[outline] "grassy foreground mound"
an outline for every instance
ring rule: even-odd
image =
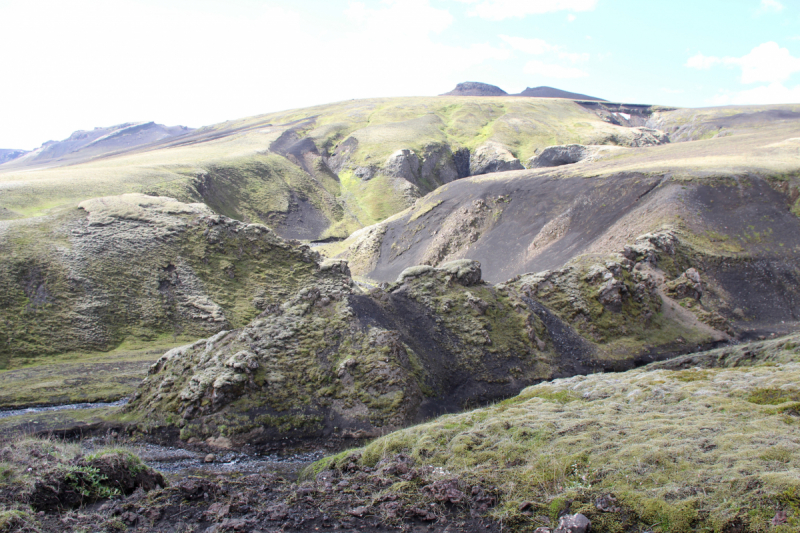
[[[22,437],[0,442],[0,531],[9,533],[17,531],[39,531],[37,521],[32,511],[64,511],[112,497],[129,495],[138,489],[145,491],[166,487],[166,483],[162,475],[143,464],[138,457],[122,449],[105,448],[88,455],[82,453],[80,446],[52,440]]]
[[[593,533],[648,531],[667,533],[702,531],[727,532],[797,532],[800,520],[800,336],[796,336],[693,355],[691,360],[705,367],[670,371],[671,361],[619,374],[596,374],[556,380],[526,388],[518,396],[486,408],[448,416],[379,438],[364,448],[344,453],[315,464],[309,473],[347,480],[380,475],[372,467],[403,461],[406,471],[435,471],[454,488],[494,485],[499,502],[489,513],[515,532],[553,524],[560,512],[582,513],[591,519]],[[411,502],[422,497],[412,475],[389,484],[381,495],[394,494]],[[367,508],[372,513],[381,513],[388,499],[378,494]]]

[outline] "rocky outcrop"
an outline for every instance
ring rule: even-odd
[[[697,300],[701,300],[703,293],[703,288],[700,276],[698,272],[695,268],[689,268],[676,279],[668,282],[665,289],[668,294],[674,298],[678,299],[689,298]]]
[[[606,146],[572,144],[568,145],[558,145],[545,148],[527,161],[527,168],[543,168],[554,167],[577,163],[584,161],[595,161],[624,151],[624,149],[616,146]]]
[[[559,145],[546,148],[528,161],[528,168],[536,168],[553,167],[576,163],[588,158],[590,153],[590,149],[584,145],[574,144],[569,145]]]
[[[127,409],[144,417],[146,424],[178,424],[183,439],[201,439],[212,445],[269,442],[288,437],[368,436],[413,423],[434,413],[446,412],[508,394],[523,384],[560,375],[630,368],[636,361],[661,359],[685,350],[685,345],[708,345],[726,339],[725,334],[699,323],[692,310],[683,315],[664,314],[661,262],[674,262],[678,244],[674,234],[645,235],[621,254],[613,254],[600,261],[576,261],[561,269],[524,275],[493,287],[481,281],[481,263],[464,258],[435,266],[419,265],[403,270],[395,281],[364,292],[351,281],[347,264],[339,259],[320,264],[305,285],[280,305],[271,306],[244,328],[223,331],[208,339],[171,350],[157,361]],[[671,333],[655,339],[648,332],[664,330]]]
[[[397,151],[390,155],[383,167],[384,172],[389,176],[402,178],[417,185],[420,175],[420,159],[414,152],[408,149],[403,149]]]
[[[298,437],[366,435],[400,427],[435,413],[457,410],[465,404],[498,397],[552,373],[560,366],[558,353],[540,319],[524,304],[514,308],[503,295],[480,282],[480,264],[464,259],[435,269],[425,266],[405,273],[392,286],[364,293],[354,286],[344,262],[320,263],[313,281],[281,305],[269,309],[244,328],[221,332],[211,338],[167,352],[152,368],[127,410],[163,424],[165,413],[175,413],[184,438],[217,439],[222,436],[236,443],[272,441],[288,436]],[[541,344],[530,340],[534,330]]]
[[[512,170],[523,170],[524,166],[520,162],[509,150],[500,144],[495,142],[487,142],[475,149],[470,158],[470,175],[478,175],[496,172],[502,172]]]
[[[421,156],[409,149],[398,150],[389,156],[381,169],[383,173],[391,177],[404,179],[418,188],[421,193],[425,194],[444,184],[449,183],[459,178],[459,174],[456,164],[455,156],[449,146],[445,144],[429,144],[423,149]]]

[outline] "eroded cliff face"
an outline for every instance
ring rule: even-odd
[[[512,395],[527,385],[548,379],[604,371],[622,370],[728,340],[727,322],[699,303],[698,295],[707,289],[696,269],[681,270],[678,239],[669,232],[644,236],[620,252],[571,262],[562,269],[520,276],[494,287],[482,281],[480,262],[459,259],[436,267],[421,265],[405,269],[394,282],[363,290],[352,281],[346,262],[335,259],[318,265],[304,286],[281,305],[270,307],[244,328],[222,331],[211,338],[169,351],[154,366],[127,408],[142,424],[180,428],[182,439],[201,439],[212,445],[232,446],[291,438],[374,436],[440,414]],[[690,310],[681,298],[696,302]]]

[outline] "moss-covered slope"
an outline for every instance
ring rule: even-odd
[[[244,325],[269,305],[278,303],[310,277],[316,257],[308,248],[289,244],[264,226],[244,224],[214,213],[203,204],[183,204],[168,198],[132,194],[84,201],[80,207],[39,219],[4,222],[0,232],[0,321],[3,325],[0,343],[0,367],[11,359],[76,351],[109,350],[127,338],[153,342],[163,337],[198,338],[226,328]]]

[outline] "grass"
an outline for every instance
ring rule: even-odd
[[[139,478],[144,473],[146,477],[160,478],[134,454],[122,448],[103,447],[90,454],[79,444],[69,443],[55,439],[19,436],[0,440],[0,531],[36,526],[31,510],[55,510],[62,507],[69,508],[129,493],[140,483]]]
[[[496,486],[502,501],[491,513],[515,531],[535,527],[541,515],[553,519],[566,500],[573,500],[572,512],[583,512],[593,520],[592,530],[601,533],[646,527],[655,532],[724,531],[742,522],[746,531],[795,531],[800,524],[800,448],[796,418],[769,407],[774,402],[791,400],[800,390],[800,353],[795,349],[784,354],[793,362],[728,369],[715,368],[693,373],[645,368],[618,374],[599,374],[563,379],[525,389],[518,397],[483,409],[448,416],[382,437],[360,450],[362,464],[370,466],[397,453],[409,454],[417,464],[441,468],[450,476]],[[624,512],[604,514],[594,508],[594,499],[609,492],[615,494]],[[789,512],[789,524],[772,528],[769,521],[780,508]],[[522,502],[532,502],[534,517],[520,513]],[[348,462],[346,455],[331,462]]]
[[[77,352],[30,358],[12,358],[7,369],[0,372],[0,408],[4,409],[24,406],[72,403],[115,401],[131,394],[146,375],[150,365],[168,349],[184,343],[167,342],[165,338],[161,343],[146,344],[127,342],[108,353]]]

